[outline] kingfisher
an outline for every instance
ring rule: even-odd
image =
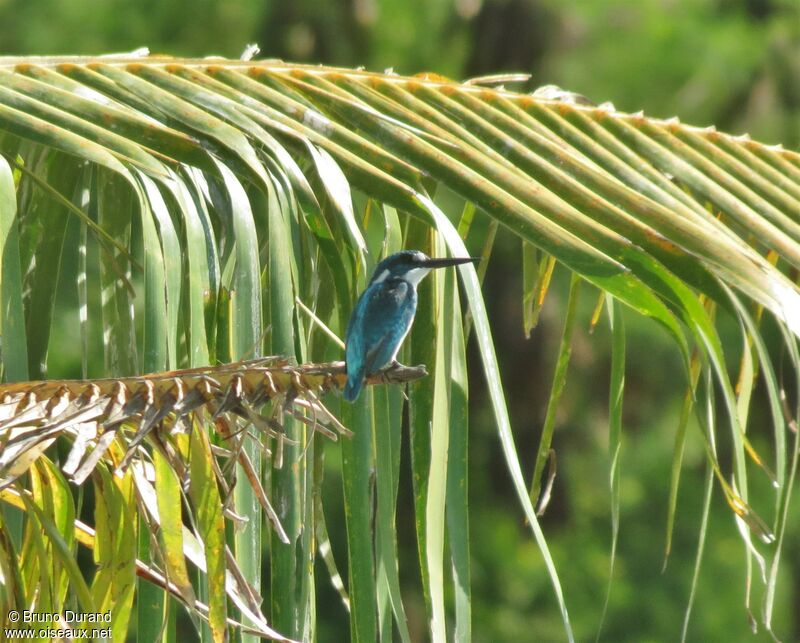
[[[367,287],[358,299],[348,324],[345,344],[347,382],[343,392],[344,399],[352,402],[357,399],[365,378],[388,368],[397,366],[396,357],[400,347],[411,327],[417,307],[417,285],[432,269],[458,265],[479,260],[471,257],[459,258],[431,258],[418,250],[404,250],[391,255],[379,262]]]

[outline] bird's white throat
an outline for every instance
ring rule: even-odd
[[[420,267],[418,268],[413,268],[403,275],[403,279],[415,286],[431,271],[431,268]],[[378,276],[373,279],[372,283],[377,284],[381,283],[387,279],[390,274],[390,270],[386,269],[381,272]]]
[[[405,280],[416,286],[431,270],[431,268],[425,268],[421,267],[419,268],[415,268],[409,271],[404,277]]]

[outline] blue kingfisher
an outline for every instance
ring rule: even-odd
[[[391,255],[378,263],[370,282],[357,301],[346,330],[346,367],[348,379],[343,393],[345,399],[352,402],[357,399],[364,382],[364,378],[391,367],[397,366],[396,355],[412,324],[417,306],[417,284],[433,269],[478,261],[474,258],[431,258],[417,250],[404,250]]]

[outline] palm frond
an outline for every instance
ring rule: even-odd
[[[779,380],[763,340],[764,324],[776,324],[791,355],[800,332],[800,291],[795,283],[800,261],[800,154],[740,137],[600,106],[553,89],[526,95],[425,74],[414,77],[269,61],[114,58],[0,58],[0,228],[4,379],[45,378],[57,324],[77,323],[84,375],[115,379],[4,385],[1,465],[7,483],[34,469],[60,434],[72,441],[63,468],[72,480],[117,485],[115,519],[129,522],[131,483],[142,496],[151,453],[160,497],[181,497],[196,509],[194,533],[211,535],[226,519],[250,521],[227,539],[244,568],[229,567],[220,537],[207,550],[206,568],[227,569],[237,580],[238,593],[228,595],[240,612],[266,624],[256,607],[260,575],[260,510],[265,508],[272,522],[271,606],[284,635],[310,637],[313,610],[314,490],[322,482],[309,462],[320,460],[306,426],[335,439],[347,417],[363,432],[343,448],[346,516],[350,550],[351,631],[356,639],[390,631],[389,614],[406,631],[392,564],[394,515],[387,507],[396,473],[375,483],[369,476],[377,460],[383,470],[399,451],[375,452],[376,419],[403,405],[383,399],[344,410],[326,391],[341,385],[341,371],[325,364],[341,356],[317,323],[342,336],[353,297],[380,255],[401,245],[465,254],[464,240],[453,224],[461,211],[465,242],[491,252],[493,242],[474,238],[472,216],[489,217],[525,243],[526,332],[533,327],[557,263],[634,311],[657,321],[674,341],[694,385],[697,369],[717,381],[729,428],[730,464],[719,462],[715,416],[704,435],[711,467],[737,517],[749,556],[762,556],[749,534],[778,535],[779,545],[767,554],[778,565],[796,461],[789,462]],[[466,525],[465,445],[453,435],[467,397],[462,340],[471,330],[462,326],[452,282],[426,285],[409,352],[436,374],[410,387],[409,414],[421,576],[433,637],[446,633],[444,510],[453,525]],[[568,637],[572,637],[565,600],[520,468],[478,275],[472,266],[459,269],[508,469],[551,576]],[[166,579],[188,605],[207,605],[208,636],[221,641],[228,621],[224,600],[193,585],[163,536],[152,561],[138,561]],[[774,455],[758,455],[747,437],[749,398],[757,374],[765,383],[772,413]],[[716,312],[736,319],[751,366],[738,390],[731,381]],[[469,633],[467,544],[451,537],[449,556],[457,573],[456,632]],[[753,465],[775,481],[777,515],[763,521],[748,500],[748,471]],[[613,444],[619,444],[619,409],[624,379],[615,371]],[[299,367],[280,362],[234,362],[262,353],[320,366]],[[277,449],[269,459],[257,441],[242,440],[246,424]],[[377,487],[380,529],[372,536],[371,497]],[[678,440],[672,485],[677,490],[681,444]],[[217,513],[200,481],[228,512]],[[772,566],[766,593],[773,597],[777,574]],[[177,492],[159,462],[177,473]],[[161,530],[178,543],[178,524]],[[200,428],[214,425],[218,431],[211,441]],[[767,600],[762,621],[771,623],[771,599]],[[391,374],[405,382],[420,371]],[[294,468],[272,469],[287,456]],[[230,494],[235,476],[249,478]],[[256,411],[269,399],[272,416]],[[198,473],[185,488],[187,466]],[[267,498],[281,498],[274,513]]]
[[[254,490],[263,511],[282,542],[290,542],[244,446],[254,443],[269,456],[269,444],[280,450],[290,441],[284,430],[284,416],[296,418],[308,429],[333,440],[353,434],[323,404],[320,397],[330,390],[343,388],[346,380],[344,362],[291,367],[283,358],[261,358],[222,366],[188,369],[128,378],[89,380],[51,380],[0,385],[0,476],[0,493],[6,490],[5,500],[15,505],[20,498],[28,502],[26,493],[8,487],[38,463],[53,466],[43,454],[57,438],[71,446],[61,467],[69,482],[79,485],[98,471],[113,488],[112,477],[134,480],[141,514],[154,539],[161,532],[164,546],[158,553],[168,574],[137,559],[136,573],[170,592],[206,619],[211,619],[210,607],[197,600],[188,579],[184,558],[208,573],[209,583],[215,579],[201,553],[211,547],[206,534],[190,531],[181,522],[182,493],[197,486],[197,457],[186,451],[186,437],[200,435],[203,426],[213,426],[219,439],[207,454],[212,478],[201,485],[206,498],[210,487],[220,489],[219,499],[228,519],[237,522],[245,519],[235,513],[232,493],[237,484],[235,463],[241,466],[247,479],[240,483]],[[248,618],[250,625],[241,627],[258,635],[288,641],[267,625],[257,598],[233,558],[223,559],[220,578],[230,599]],[[405,383],[426,375],[424,367],[400,367],[369,378],[367,384]],[[77,542],[93,548],[96,543],[94,529],[75,522]],[[194,499],[188,510],[189,523],[202,525],[203,506]],[[267,417],[258,412],[267,403],[273,411]],[[224,609],[218,620],[226,624],[229,620]],[[103,611],[101,605],[88,604],[83,607]],[[171,526],[175,539],[168,538]],[[165,475],[172,484],[162,482]]]
[[[187,433],[193,424],[212,423],[223,440],[235,440],[224,455],[231,457],[237,454],[237,437],[247,433],[249,427],[275,440],[288,441],[282,427],[283,415],[296,418],[311,429],[335,441],[339,435],[353,435],[321,402],[322,396],[332,390],[342,390],[346,381],[344,362],[293,366],[284,358],[260,358],[216,367],[204,367],[130,377],[92,380],[51,380],[0,385],[0,476],[0,487],[7,487],[28,470],[32,463],[59,437],[65,436],[73,443],[62,468],[72,482],[82,484],[102,459],[116,472],[122,475],[131,461],[151,458],[144,442],[163,450],[172,434]],[[401,367],[368,378],[367,384],[409,382],[426,375],[425,367]],[[264,417],[258,412],[268,402],[274,409],[273,417]],[[280,531],[280,525],[270,507],[269,516]]]

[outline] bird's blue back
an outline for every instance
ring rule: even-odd
[[[346,359],[348,379],[343,395],[346,400],[353,401],[358,397],[363,384],[364,377],[374,374],[390,364],[395,358],[400,346],[412,323],[417,305],[416,287],[401,278],[389,277],[381,281],[371,283],[358,300],[348,325],[346,336]]]

